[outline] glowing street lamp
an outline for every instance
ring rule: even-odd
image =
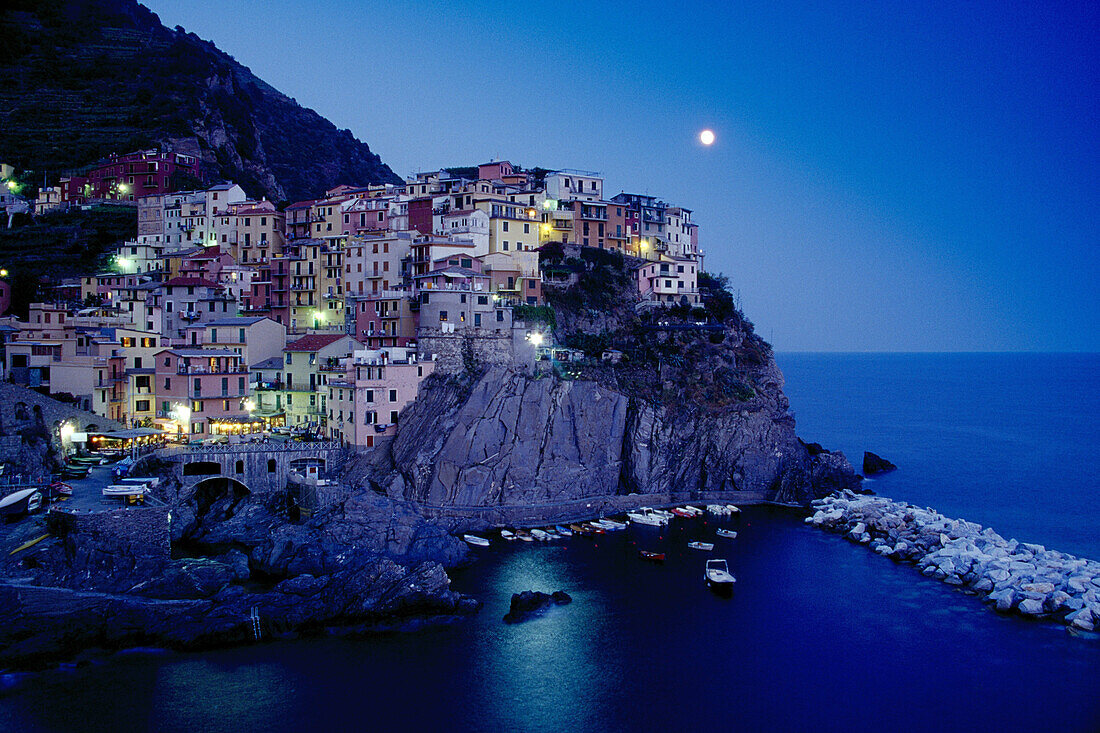
[[[7,277],[9,273],[9,271],[5,268],[0,268],[0,277]]]
[[[544,340],[543,334],[536,332],[530,335],[529,338],[530,342],[536,347],[541,346]]]
[[[118,185],[118,191],[123,194],[129,193],[129,186],[123,182]]]
[[[175,406],[174,414],[179,424],[178,431],[181,436],[183,435],[183,427],[186,426],[186,434],[188,442],[190,441],[191,429],[191,422],[190,424],[192,409],[186,405],[180,404]]]

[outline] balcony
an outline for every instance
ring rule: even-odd
[[[184,320],[189,321],[193,321],[197,320],[201,317],[199,313],[195,311],[180,311],[180,317]]]
[[[209,368],[209,366],[179,366],[177,369],[177,375],[208,375],[231,374],[246,374],[250,373],[248,367],[244,366],[234,366]]]
[[[271,381],[260,381],[253,384],[252,387],[255,391],[270,391],[283,389],[283,384],[281,380],[276,379]]]

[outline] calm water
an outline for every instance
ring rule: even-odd
[[[732,522],[741,536],[716,542],[740,581],[732,599],[711,596],[700,581],[705,554],[685,549],[689,537],[712,537],[715,524],[684,523],[669,531],[643,527],[593,540],[578,538],[551,545],[503,545],[480,551],[484,561],[455,575],[455,586],[484,600],[482,614],[462,624],[362,640],[328,639],[266,644],[199,655],[125,655],[93,667],[21,678],[0,694],[0,730],[276,730],[329,729],[584,730],[1036,730],[1100,730],[1100,641],[1070,636],[1062,627],[997,616],[971,598],[782,514],[755,508]],[[781,356],[802,436],[859,457],[868,448],[894,460],[902,469],[873,483],[877,491],[987,523],[1007,534],[1100,558],[1093,460],[1100,441],[1096,418],[1100,358],[1093,356]],[[568,589],[575,602],[532,622],[508,627],[501,622],[512,591]],[[635,555],[638,546],[668,551],[664,567],[639,562]]]

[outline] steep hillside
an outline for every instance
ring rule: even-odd
[[[239,182],[251,195],[294,200],[313,196],[338,183],[399,182],[398,177],[360,140],[266,84],[214,45],[180,29],[166,29],[155,14],[133,0],[66,0],[62,2],[7,0],[0,12],[0,160],[21,168],[57,174],[84,166],[111,152],[125,152],[162,143],[202,158],[212,176]]]

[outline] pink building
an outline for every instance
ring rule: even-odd
[[[349,445],[367,448],[374,447],[376,438],[394,434],[402,409],[416,398],[420,383],[434,370],[435,362],[418,360],[414,349],[389,348],[385,349],[357,351],[347,362],[345,374],[328,380],[328,415],[327,426],[329,437]]]
[[[697,305],[700,301],[697,285],[697,265],[694,259],[666,258],[656,262],[647,262],[636,269],[638,289],[644,299],[671,305],[679,304],[684,299],[691,305]]]
[[[248,395],[249,371],[241,355],[228,350],[204,349],[165,349],[155,355],[155,391],[159,418],[175,418],[180,433],[185,437],[250,432],[251,421],[244,403]],[[189,416],[190,425],[184,424]]]
[[[512,164],[507,161],[494,161],[489,163],[479,164],[478,169],[478,174],[479,180],[501,180],[507,177],[513,176],[514,172]]]
[[[87,178],[89,198],[124,200],[134,201],[137,197],[167,193],[174,190],[174,176],[185,173],[195,177],[200,177],[200,162],[193,156],[155,150],[133,152],[121,155],[114,154],[96,164],[89,172]]]

